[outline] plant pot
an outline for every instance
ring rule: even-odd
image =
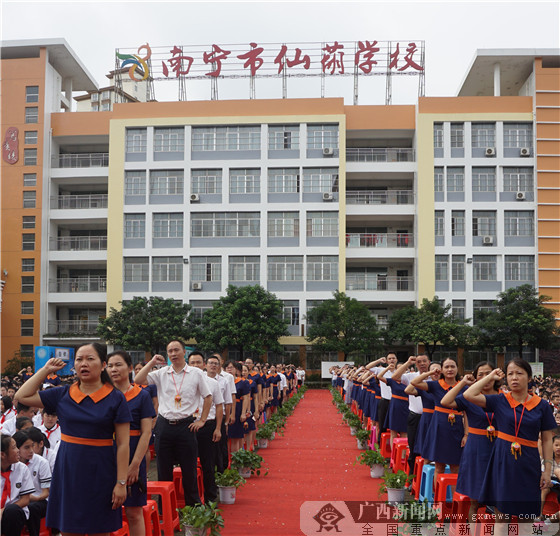
[[[275,432],[273,432],[271,438],[271,440],[274,440],[275,438]]]
[[[356,434],[357,429],[355,427],[351,427],[350,430],[351,435],[353,436],[357,435]]]
[[[370,467],[370,472],[371,478],[380,478],[383,476],[384,472],[384,466],[380,464],[375,464]]]
[[[223,504],[234,504],[236,496],[236,487],[232,486],[218,486],[219,494],[219,502]]]
[[[363,450],[367,450],[367,440],[357,440],[357,443],[358,449]]]
[[[185,536],[207,536],[208,532],[208,527],[206,527],[196,528],[191,526],[185,525],[184,530],[185,528]]]
[[[387,488],[388,502],[391,503],[400,503],[404,502],[404,498],[405,492],[404,488],[395,489],[391,488]]]
[[[264,449],[268,447],[268,439],[258,439],[258,448],[262,448]]]
[[[239,471],[240,476],[246,479],[250,478],[251,476],[251,469],[249,468],[241,468],[237,471]]]

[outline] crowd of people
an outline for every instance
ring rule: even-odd
[[[369,420],[377,439],[384,431],[390,431],[391,443],[396,436],[407,437],[410,451],[409,470],[412,475],[415,457],[420,456],[433,465],[436,476],[446,471],[458,474],[456,491],[471,498],[470,518],[474,520],[479,505],[489,506],[499,518],[516,517],[542,521],[542,503],[551,489],[560,490],[560,382],[552,378],[533,377],[530,364],[518,357],[509,361],[504,371],[486,362],[478,363],[473,372],[459,376],[457,362],[449,357],[441,363],[431,362],[426,355],[411,356],[405,363],[398,363],[394,352],[361,367],[347,365],[330,367],[333,384],[362,417],[365,428]]]
[[[104,345],[95,342],[80,346],[76,351],[74,363],[75,377],[60,379],[57,374],[67,364],[59,359],[50,359],[40,370],[24,369],[11,382],[2,384],[0,428],[1,434],[1,534],[7,536],[19,536],[26,525],[30,536],[38,536],[42,518],[46,517],[46,526],[63,534],[108,534],[122,527],[122,505],[127,517],[131,536],[145,536],[142,507],[147,502],[147,465],[150,459],[150,443],[155,447],[158,481],[173,481],[173,466],[180,465],[186,505],[201,503],[197,483],[197,458],[203,469],[205,502],[218,500],[215,473],[228,467],[231,454],[241,448],[254,449],[256,428],[304,383],[305,373],[301,367],[253,363],[253,359],[224,361],[216,352],[206,357],[200,351],[187,352],[183,342],[176,340],[167,345],[167,359],[158,354],[149,361],[135,366],[126,350],[109,353]]]

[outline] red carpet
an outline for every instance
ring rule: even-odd
[[[332,396],[328,390],[308,390],[288,420],[284,436],[276,436],[267,449],[260,449],[259,453],[264,459],[269,471],[268,476],[251,477],[244,486],[238,489],[235,505],[221,505],[225,522],[222,536],[257,536],[280,535],[294,536],[302,534],[299,528],[301,504],[306,501],[326,501],[345,500],[364,501],[377,499],[380,480],[370,478],[368,467],[353,464],[360,452],[355,439],[332,403]]]

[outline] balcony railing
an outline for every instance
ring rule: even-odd
[[[60,251],[98,251],[107,249],[107,236],[74,236],[70,237],[61,237],[51,240],[51,250]]]
[[[48,330],[50,335],[79,335],[81,336],[96,335],[98,324],[99,326],[99,320],[57,320],[48,322]]]
[[[399,190],[377,191],[366,190],[362,191],[346,191],[346,200],[348,204],[355,205],[368,205],[366,204],[379,205],[387,204],[392,205],[410,205],[414,203],[414,194],[412,190]]]
[[[347,148],[346,153],[346,158],[348,162],[414,162],[415,158],[415,153],[413,149],[409,148]]]
[[[107,280],[106,276],[92,276],[88,277],[64,278],[53,279],[49,281],[49,291],[57,293],[71,293],[94,292],[106,292],[106,286]]]
[[[66,154],[53,156],[51,164],[53,168],[79,168],[102,167],[108,167],[109,163],[109,153],[81,153],[77,154]]]
[[[409,248],[414,247],[414,238],[413,234],[399,233],[346,233],[346,244],[348,248]]]
[[[388,276],[380,276],[376,274],[365,274],[347,273],[346,278],[346,291],[359,290],[388,291],[409,291],[414,290],[414,279],[410,277]]]
[[[98,194],[70,195],[64,195],[51,197],[51,209],[82,209],[103,208],[107,208],[108,204],[108,194]]]

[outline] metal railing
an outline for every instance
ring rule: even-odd
[[[350,248],[372,248],[376,247],[381,248],[409,248],[414,247],[414,238],[413,234],[399,233],[346,233],[346,245]]]
[[[51,196],[51,209],[82,209],[103,208],[107,208],[108,204],[108,194],[102,193],[98,194],[70,195]]]
[[[91,276],[87,277],[63,278],[54,279],[49,281],[49,292],[69,292],[73,293],[78,292],[106,292],[106,286],[107,280],[106,276]]]
[[[415,162],[415,153],[414,149],[408,148],[346,148],[346,160],[349,162]]]
[[[51,250],[60,251],[86,251],[90,250],[92,251],[107,250],[107,236],[71,236],[69,237],[59,237],[51,240]]]
[[[49,334],[68,334],[91,335],[96,335],[97,328],[99,324],[99,320],[57,320],[48,322],[48,328]]]
[[[385,191],[365,190],[360,191],[346,191],[346,198],[347,204],[356,205],[364,205],[369,204],[380,205],[384,204],[395,205],[410,205],[414,203],[414,194],[412,190],[389,190]]]
[[[77,154],[63,154],[53,156],[51,164],[53,168],[79,168],[102,167],[108,167],[109,163],[109,153],[81,153]]]
[[[350,291],[355,290],[393,291],[405,291],[414,290],[414,279],[410,277],[401,276],[380,276],[376,274],[369,274],[347,273],[346,278],[346,290]]]

